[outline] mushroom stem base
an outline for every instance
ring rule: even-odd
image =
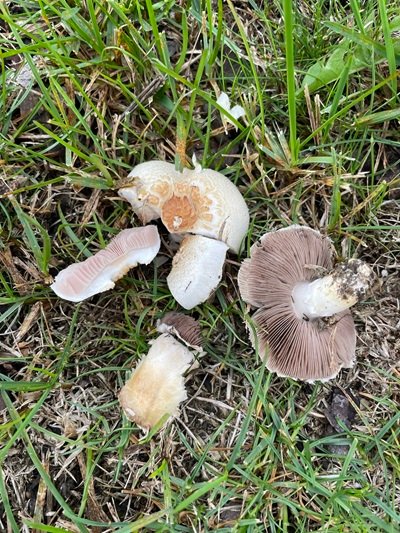
[[[299,317],[311,320],[322,317],[328,317],[343,311],[355,304],[366,292],[369,288],[373,279],[372,269],[367,265],[361,261],[353,259],[345,263],[340,264],[328,275],[310,282],[301,282],[294,287],[292,294],[293,307]]]

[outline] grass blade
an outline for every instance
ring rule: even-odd
[[[397,69],[394,45],[389,24],[387,12],[387,7],[386,0],[378,0],[379,10],[385,42],[386,56],[388,62],[389,68],[391,75],[395,74]],[[391,88],[393,93],[393,97],[396,97],[397,93],[397,81],[394,77],[391,81]]]
[[[289,140],[292,160],[291,162],[292,166],[295,166],[298,159],[298,154],[299,150],[297,138],[296,94],[296,77],[294,61],[294,6],[292,0],[283,0],[285,33],[285,51],[287,82],[287,93],[289,120]]]

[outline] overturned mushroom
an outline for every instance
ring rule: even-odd
[[[366,293],[373,279],[371,267],[360,261],[351,260],[332,269],[333,248],[329,240],[318,232],[307,227],[292,226],[266,234],[251,248],[251,257],[243,261],[238,278],[241,296],[248,303],[259,308],[253,316],[260,355],[269,370],[279,375],[307,381],[333,379],[343,366],[350,367],[354,364],[356,337],[354,323],[348,308],[353,305]],[[321,276],[321,270],[327,273]]]
[[[57,275],[54,282],[50,287],[61,298],[74,302],[78,302],[114,287],[116,281],[122,277],[132,268],[139,264],[149,264],[157,254],[160,247],[160,240],[157,227],[153,225],[128,229],[122,231],[110,241],[106,248],[98,252],[84,261],[69,266]]]
[[[153,428],[164,416],[177,416],[179,404],[187,398],[183,375],[193,363],[194,357],[191,351],[168,333],[164,333],[153,342],[147,355],[142,359],[130,378],[121,390],[119,397],[120,404],[128,418],[144,429]]]

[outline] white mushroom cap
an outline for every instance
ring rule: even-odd
[[[74,302],[82,301],[96,294],[113,288],[117,280],[138,264],[149,264],[158,253],[160,246],[160,240],[157,227],[153,225],[149,226],[127,229],[120,232],[104,249],[82,262],[71,265],[59,273],[50,287],[61,298]]]
[[[183,240],[178,251],[173,260],[172,270],[167,278],[167,283],[170,290],[175,299],[180,305],[186,309],[191,309],[197,305],[207,300],[216,288],[221,278],[226,254],[228,249],[228,245],[220,241],[197,235],[188,235]]]
[[[119,194],[130,202],[135,211],[144,223],[159,216],[171,234],[188,233],[205,236],[226,242],[231,250],[237,252],[249,226],[249,215],[247,206],[237,187],[225,175],[210,169],[202,169],[199,165],[193,170],[185,168],[182,173],[175,170],[174,165],[160,161],[152,161],[135,166],[130,175],[133,181],[130,185],[119,190]]]
[[[131,377],[122,389],[119,395],[119,400],[127,417],[144,429],[148,429],[154,426],[166,415],[177,416],[179,404],[187,398],[183,375],[191,365],[194,358],[190,350],[167,333],[160,336],[154,341],[148,353],[140,362]]]
[[[142,223],[146,224],[150,221],[160,218],[162,206],[165,200],[171,196],[173,191],[173,184],[175,180],[179,179],[180,174],[171,163],[156,160],[139,164],[132,169],[128,176],[128,184],[118,190],[118,194],[129,202]]]

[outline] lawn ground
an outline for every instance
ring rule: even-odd
[[[178,532],[395,532],[400,530],[400,392],[399,341],[400,155],[398,66],[400,59],[400,14],[396,3],[383,0],[234,2],[230,1],[39,0],[0,1],[0,410],[0,531],[95,532],[165,531]],[[240,257],[230,253],[221,284],[212,300],[190,312],[200,321],[206,344],[206,355],[187,379],[188,397],[179,416],[154,435],[145,435],[121,414],[116,394],[156,334],[155,323],[167,310],[179,310],[165,285],[173,251],[161,226],[163,249],[154,263],[131,271],[114,289],[76,305],[59,299],[49,288],[52,278],[64,267],[97,251],[119,230],[139,224],[127,203],[117,196],[118,184],[138,162],[159,159],[190,166],[193,154],[202,165],[221,171],[238,186],[250,208],[251,224]],[[372,293],[352,310],[357,329],[357,365],[341,372],[334,382],[310,384],[279,378],[265,371],[251,347],[244,323],[249,310],[239,297],[236,279],[240,261],[263,233],[294,223],[308,225],[330,236],[341,260],[354,256],[369,262],[377,277]],[[332,431],[327,416],[335,393],[348,398],[353,412],[351,427]],[[247,114],[231,125],[215,101],[222,90]]]

